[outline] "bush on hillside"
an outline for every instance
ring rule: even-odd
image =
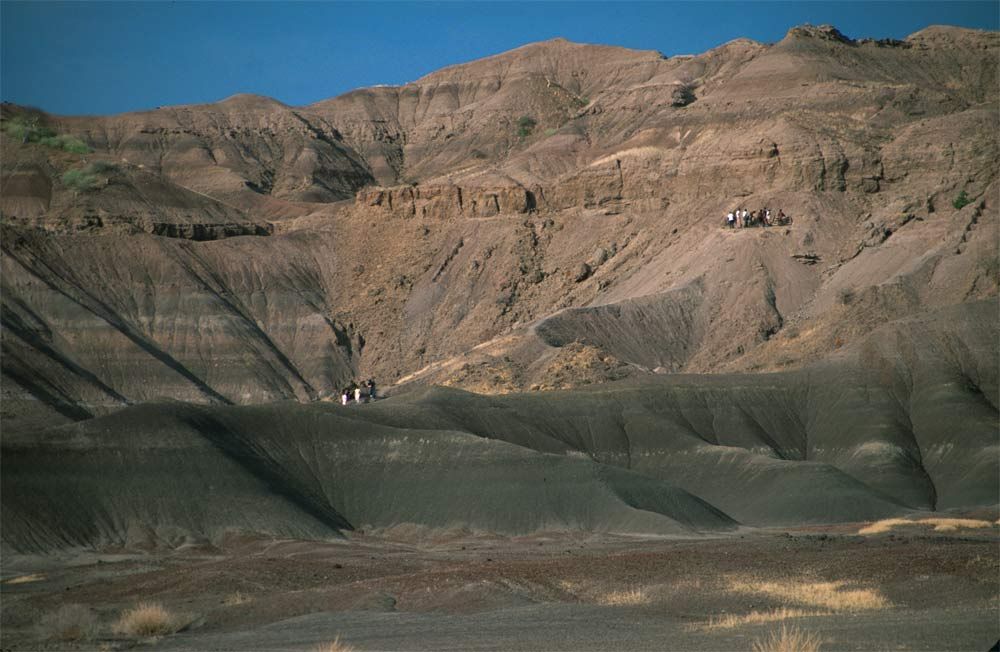
[[[20,140],[23,143],[36,142],[44,138],[54,136],[55,132],[41,124],[39,116],[33,116],[19,115],[10,118],[4,121],[2,128],[10,137]]]
[[[67,135],[56,135],[54,136],[48,136],[38,139],[39,143],[54,149],[61,149],[68,152],[80,154],[88,153],[92,150],[83,141],[75,137]]]
[[[6,121],[3,124],[3,131],[7,133],[10,137],[25,143],[30,142],[32,132],[31,127],[15,119]]]
[[[521,138],[524,138],[531,135],[537,123],[535,119],[529,116],[522,116],[517,120],[518,134]]]
[[[92,174],[83,169],[73,169],[64,173],[61,178],[63,184],[77,192],[84,192],[95,189],[98,184],[98,179]]]
[[[119,167],[115,164],[107,161],[98,160],[93,162],[85,168],[85,172],[92,174],[108,174],[117,171]]]
[[[957,210],[961,210],[965,206],[973,202],[967,195],[966,191],[962,190],[953,202],[953,207]]]
[[[52,129],[42,124],[39,116],[30,116],[20,115],[8,119],[3,122],[2,128],[10,137],[18,140],[25,144],[33,142],[55,149],[59,149],[73,153],[81,154],[91,152],[90,148],[80,139],[73,136],[56,134]]]

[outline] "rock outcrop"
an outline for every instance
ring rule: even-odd
[[[477,218],[523,214],[536,208],[535,193],[517,184],[487,188],[463,187],[451,184],[428,184],[409,186],[364,188],[357,193],[356,206],[363,210],[368,209],[376,213],[386,213],[400,217],[417,217],[432,220],[451,219],[464,217]]]

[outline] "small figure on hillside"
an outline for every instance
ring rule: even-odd
[[[370,378],[366,383],[368,391],[368,396],[370,400],[375,400],[376,396],[376,388],[374,379]]]
[[[353,387],[353,391],[354,397],[355,402],[359,404],[361,403],[361,387],[356,384],[357,383],[352,383]]]
[[[735,216],[731,210],[726,217],[727,226],[731,229],[735,228]]]
[[[769,226],[772,224],[771,217],[771,213],[770,209],[765,207],[764,210],[764,226]]]
[[[342,406],[346,406],[349,400],[349,393],[347,389],[345,388],[341,393]]]

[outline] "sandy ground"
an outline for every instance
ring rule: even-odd
[[[988,650],[1000,637],[1000,550],[996,524],[989,528],[938,533],[928,528],[904,528],[873,536],[857,536],[858,525],[792,530],[746,530],[724,537],[693,539],[624,537],[586,533],[556,533],[519,538],[397,529],[391,532],[356,534],[343,541],[278,540],[233,534],[215,546],[192,546],[170,551],[84,551],[46,556],[4,555],[2,603],[3,650],[103,650],[126,649],[199,650],[314,650],[337,638],[358,650],[750,650],[754,642],[786,622],[823,637],[823,650]],[[141,601],[158,601],[177,615],[182,631],[156,640],[114,635],[111,626],[122,611]],[[39,621],[68,603],[87,605],[99,625],[96,633],[84,641],[45,640],[54,632],[39,630]],[[799,610],[779,621],[748,623],[742,617],[783,608]]]

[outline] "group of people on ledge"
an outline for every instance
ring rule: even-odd
[[[358,404],[365,403],[376,399],[376,389],[374,379],[368,379],[359,385],[356,381],[352,381],[350,385],[342,390],[341,397],[342,405],[346,406],[352,400]]]
[[[772,212],[769,208],[765,207],[757,211],[748,211],[744,208],[738,208],[729,212],[726,216],[726,226],[729,228],[744,228],[760,226],[769,226],[786,225],[791,223],[791,218],[779,209],[777,215],[772,216]]]

